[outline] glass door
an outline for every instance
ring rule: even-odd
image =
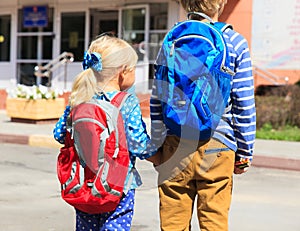
[[[148,90],[148,84],[149,62],[149,5],[136,5],[125,7],[120,9],[119,16],[119,36],[123,38],[133,46],[136,51],[138,55],[138,64],[136,70],[136,80],[135,84],[136,92],[142,93],[146,93]]]
[[[53,8],[47,8],[47,22],[44,26],[26,24],[25,21],[26,17],[24,16],[25,10],[21,8],[18,13],[18,21],[17,44],[17,75],[18,83],[29,85],[36,85],[40,84],[49,85],[49,78],[36,78],[34,74],[34,70],[35,66],[39,65],[43,65],[49,62],[52,58],[52,51],[54,34],[53,31]],[[33,7],[33,15],[35,8],[37,7]],[[32,22],[34,19],[32,17]]]
[[[91,9],[90,12],[90,26],[91,24],[90,33],[90,42],[94,39],[99,35],[105,32],[109,32],[116,35],[117,37],[118,27],[118,10],[104,11],[96,9]]]

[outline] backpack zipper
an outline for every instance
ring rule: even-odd
[[[192,38],[196,38],[194,37],[201,38],[203,40],[204,40],[210,44],[213,49],[216,49],[214,45],[210,40],[203,36],[199,35],[187,35],[183,36],[173,41],[172,44],[170,51],[170,56],[172,56],[174,52],[175,48],[175,43],[176,43],[181,40],[183,39]]]
[[[223,54],[222,63],[220,68],[222,72],[229,73],[227,74],[233,75],[235,74],[231,69],[225,66],[225,62],[227,50],[226,45],[224,41],[222,36],[221,36],[219,31],[212,26],[210,26],[206,23],[200,22],[202,21],[196,21],[203,24],[204,24],[214,30],[219,36],[221,40],[222,44],[224,48]],[[208,42],[211,46],[212,48],[216,49],[214,45],[210,40],[203,36],[199,35],[185,35],[187,36],[183,36],[173,41],[172,44],[170,51],[170,56],[172,56],[174,52],[175,48],[175,43],[182,39],[194,37],[199,37],[204,40]]]
[[[218,30],[212,26],[210,26],[220,37],[224,48],[223,55],[222,63],[221,67],[221,71],[222,71],[229,74],[233,76],[235,74],[234,71],[233,71],[228,67],[225,66],[225,62],[227,50],[227,47],[222,36],[219,31],[220,30]]]

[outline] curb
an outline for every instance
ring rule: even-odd
[[[300,159],[283,158],[277,157],[269,157],[257,154],[254,154],[253,161],[252,165],[258,167],[268,168],[272,168],[284,170],[300,171]]]
[[[53,136],[49,135],[25,135],[5,134],[0,134],[0,143],[4,143],[19,144],[27,145],[37,147],[57,148],[59,148],[58,149],[62,147],[62,145],[58,143],[58,142],[54,140]]]
[[[58,148],[58,149],[62,147],[62,145],[57,142],[53,137],[54,136],[46,135],[31,135],[29,136],[28,145],[31,146],[41,147],[54,148]]]

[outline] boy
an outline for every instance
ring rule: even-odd
[[[199,223],[201,230],[214,231],[228,231],[228,216],[231,200],[233,173],[240,174],[245,173],[250,166],[252,159],[256,127],[256,117],[251,59],[247,42],[242,35],[228,28],[223,33],[230,55],[230,68],[236,73],[233,77],[230,97],[224,113],[219,124],[209,140],[194,142],[177,137],[172,132],[172,127],[168,127],[164,124],[160,98],[157,95],[156,83],[154,81],[151,99],[151,128],[152,139],[159,141],[164,140],[161,150],[161,154],[155,156],[154,164],[160,164],[156,168],[159,174],[159,189],[161,230],[173,231],[178,230],[191,230],[191,222],[194,200],[197,204],[197,210]],[[228,0],[180,0],[182,7],[188,12],[200,12],[208,16],[216,23]],[[191,16],[191,19],[207,22],[209,20],[196,14]]]

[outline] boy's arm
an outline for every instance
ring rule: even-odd
[[[157,85],[155,80],[152,87],[152,94],[150,100],[150,108],[151,128],[151,136],[152,142],[154,142],[155,143],[157,147],[161,147],[164,141],[167,134],[167,130],[165,125],[163,121],[162,105],[157,93]]]
[[[244,38],[240,37],[242,41],[239,41],[240,46],[237,48],[236,52],[238,56],[236,60],[236,74],[233,79],[232,96],[232,108],[234,127],[234,131],[237,144],[236,158],[235,163],[235,173],[238,174],[245,172],[251,164],[253,156],[253,151],[255,139],[256,127],[256,114],[254,92],[254,83],[252,71],[252,64],[251,60],[248,46],[247,42]]]

